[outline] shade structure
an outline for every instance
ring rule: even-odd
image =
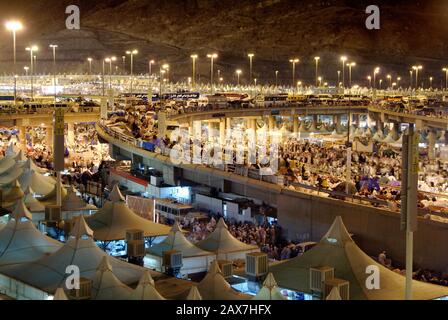
[[[54,295],[54,299],[52,300],[69,300],[63,288],[58,288],[55,293]]]
[[[127,299],[132,292],[132,289],[127,286],[120,281],[114,274],[112,270],[113,269],[109,261],[110,257],[104,256],[101,261],[100,265],[99,265],[92,283],[92,291],[91,300],[123,300]]]
[[[326,300],[342,300],[342,296],[341,298],[338,288],[334,287],[330,292],[328,296],[327,295]]]
[[[0,186],[7,186],[11,184],[16,180],[20,178],[24,171],[23,167],[19,164],[16,163],[14,166],[0,175]]]
[[[165,236],[170,232],[170,227],[152,222],[141,217],[134,213],[126,204],[117,186],[115,186],[113,192],[111,193],[110,200],[105,203],[104,206],[93,215],[87,218],[87,223],[94,232],[94,238],[98,240],[107,241],[113,241],[125,239],[127,230],[143,230],[145,237]]]
[[[136,266],[109,256],[96,245],[91,236],[93,231],[87,226],[83,216],[76,217],[77,220],[68,240],[59,250],[49,256],[44,257],[34,262],[26,263],[16,267],[0,267],[0,273],[22,282],[30,286],[51,294],[55,292],[57,288],[63,286],[65,280],[68,275],[66,271],[67,266],[74,265],[78,267],[80,271],[80,276],[89,279],[94,280],[96,276],[96,272],[100,263],[104,257],[108,257],[110,263],[117,278],[126,285],[137,283],[141,276],[144,270],[142,267]]]
[[[2,202],[3,202],[2,206],[8,208],[15,205],[18,200],[22,199],[25,195],[22,189],[22,187],[18,180],[17,181],[16,179],[11,188],[6,194],[2,196]]]
[[[206,271],[211,261],[217,257],[214,253],[205,251],[197,247],[188,240],[186,238],[177,222],[173,226],[167,237],[161,242],[147,249],[147,255],[145,258],[145,266],[157,270],[162,271],[162,267],[163,253],[166,251],[175,250],[182,253],[183,261],[183,265],[180,271],[183,274],[191,274]]]
[[[11,216],[12,218],[5,227],[0,230],[0,266],[15,265],[21,264],[37,260],[49,254],[56,252],[63,244],[42,234],[34,225],[31,220],[32,216],[26,207],[23,201],[19,200],[16,205],[14,210]]]
[[[2,175],[9,171],[10,170],[16,165],[16,160],[13,158],[15,157],[7,156],[9,157],[5,157],[0,160],[0,175]]]
[[[75,188],[72,186],[67,189],[67,195],[63,198],[62,203],[62,210],[65,211],[76,211],[93,210],[98,209],[94,206],[86,203],[81,197],[77,195]]]
[[[156,290],[154,282],[148,269],[143,274],[141,278],[137,287],[130,293],[129,298],[131,300],[165,300],[165,298]]]
[[[381,130],[379,130],[373,135],[372,140],[379,142],[383,140],[384,138],[384,136]]]
[[[246,244],[240,241],[233,236],[229,231],[227,226],[222,218],[218,222],[216,227],[214,231],[203,240],[197,243],[196,246],[203,250],[215,253],[219,259],[244,258],[246,253],[254,252],[259,251],[258,246]]]
[[[247,300],[251,296],[235,291],[225,279],[220,269],[217,261],[216,260],[211,263],[209,270],[203,280],[199,283],[197,287],[200,294],[203,300]]]
[[[25,191],[25,193],[24,202],[27,208],[32,212],[43,212],[45,211],[45,207],[40,201],[35,198],[34,193],[30,186]]]
[[[271,266],[270,270],[277,280],[280,287],[307,293],[311,293],[310,284],[310,268],[327,266],[334,268],[335,277],[349,282],[349,299],[354,300],[404,300],[405,284],[405,277],[390,270],[378,263],[362,251],[351,238],[341,218],[337,217],[327,233],[316,246],[299,257]],[[448,288],[413,280],[413,298],[421,300],[430,299],[448,295]],[[374,266],[380,270],[380,290],[370,290],[365,287],[367,277],[371,274],[366,272],[367,266]]]
[[[42,196],[46,196],[52,192],[56,183],[56,182],[53,178],[45,176],[41,173],[35,170],[31,169],[32,170],[27,170],[20,176],[19,181],[23,189],[30,187],[34,190],[34,192]]]
[[[186,298],[186,300],[202,300],[202,297],[197,287],[198,286],[192,286]]]
[[[56,184],[54,185],[53,186],[52,191],[45,196],[39,198],[39,201],[45,204],[52,204],[56,202],[57,194],[57,184]],[[61,184],[61,196],[63,200],[67,195],[67,189],[63,186]]]
[[[252,300],[287,300],[281,293],[278,288],[277,284],[272,273],[269,273],[263,283],[263,287],[260,290],[257,295],[252,298]]]

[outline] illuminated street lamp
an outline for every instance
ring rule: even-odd
[[[423,67],[420,65],[418,66],[412,66],[412,69],[415,70],[416,76],[415,75],[416,79],[416,90],[418,90],[418,78],[419,70],[422,70]]]
[[[347,65],[349,68],[349,86],[351,89],[352,85],[352,68],[356,66],[356,63],[354,62],[350,62],[352,63],[348,63]]]
[[[373,86],[376,90],[376,75],[379,74],[380,70],[379,66],[378,68],[377,66],[374,70],[373,77]]]
[[[240,84],[240,75],[242,74],[242,70],[238,69],[237,71],[236,69],[237,79],[237,85],[239,88]]]
[[[51,44],[48,46],[52,49],[53,55],[53,77],[54,95],[54,102],[56,105],[56,50],[58,47],[58,45],[52,44]]]
[[[30,68],[27,66],[24,67],[25,73],[25,75],[28,76],[28,72]]]
[[[345,62],[347,61],[347,57],[345,56],[341,56],[340,59],[342,63],[342,86],[345,90]]]
[[[169,64],[163,64],[162,67],[163,70],[165,70],[164,75],[166,72],[166,82],[169,82],[169,78],[170,78],[169,74],[169,70],[170,68]]]
[[[297,58],[292,58],[294,59],[290,59],[289,62],[292,63],[292,83],[294,87],[295,81],[295,75],[296,71],[295,73],[296,64],[300,62],[301,61]]]
[[[382,85],[383,79],[380,79],[379,82],[379,89],[381,90],[382,89]]]
[[[399,84],[401,80],[401,77],[397,77],[397,81],[396,82],[398,88],[399,86]]]
[[[249,53],[248,55],[250,64],[250,82],[248,83],[252,83],[253,75],[252,71],[253,69],[253,59],[254,55],[253,53]]]
[[[92,72],[92,63],[93,59],[89,57],[88,59],[87,57],[87,60],[89,64],[89,73],[91,76]]]
[[[127,73],[126,72],[126,56],[124,55],[122,56],[122,60],[123,74]]]
[[[448,67],[446,67],[441,70],[445,72],[445,90],[447,90],[448,88]]]
[[[17,93],[17,79],[15,76],[17,72],[16,59],[16,35],[17,31],[23,30],[23,26],[21,22],[17,21],[8,21],[5,25],[7,30],[12,32],[13,38],[13,59],[14,63],[13,67],[14,83],[14,104],[16,103]]]
[[[314,56],[315,64],[315,74],[316,82],[316,86],[318,86],[318,68],[320,57],[316,56],[315,58]]]
[[[277,69],[275,72],[275,86],[278,87],[278,78],[279,72]]]
[[[28,47],[25,50],[30,52],[30,63],[31,85],[31,100],[35,99],[34,98],[34,78],[33,80],[34,72],[34,57],[33,53],[37,51],[38,51],[38,47],[35,45]]]
[[[256,79],[255,77],[254,82],[255,88],[257,85],[257,77]]]
[[[195,88],[196,82],[196,61],[198,57],[198,55],[197,54],[193,54],[190,56],[192,60],[192,87]]]
[[[369,82],[369,88],[373,87],[372,86],[372,77],[371,76],[367,76],[367,78]]]
[[[135,50],[129,50],[125,52],[127,53],[125,54],[130,55],[131,59],[131,78],[130,91],[131,96],[133,92],[133,83],[134,79],[133,75],[133,71],[134,55],[136,55],[138,54],[138,50],[134,49]]]
[[[389,87],[392,87],[392,76],[389,74],[386,76],[389,81]]]
[[[214,92],[213,79],[213,73],[214,61],[218,56],[218,54],[214,53],[213,54],[209,54],[208,53],[207,58],[209,58],[211,62],[210,77],[210,82],[212,93]]]
[[[322,77],[319,76],[318,79],[318,86],[321,87],[322,85]]]
[[[432,86],[433,78],[431,75],[429,78],[430,88],[428,89],[432,89]]]
[[[155,63],[155,60],[151,59],[153,60],[149,60],[149,74],[150,78],[152,74],[152,65],[156,64]]]
[[[341,72],[339,69],[337,72],[338,77],[338,81],[337,82],[338,86],[340,86],[340,82],[341,84],[340,79]]]

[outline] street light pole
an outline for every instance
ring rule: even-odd
[[[211,65],[210,80],[212,95],[214,92],[214,88],[213,77],[213,73],[214,59],[215,59],[219,56],[215,53],[213,54],[208,54],[207,56],[211,61]]]
[[[356,64],[357,63],[353,62],[348,64],[349,70],[349,86],[351,90],[352,84],[352,68],[356,66]]]
[[[92,63],[93,59],[91,58],[86,59],[88,60],[89,66],[89,75],[92,75]]]
[[[133,92],[133,69],[134,55],[138,54],[138,50],[135,49],[131,51],[126,51],[126,54],[131,56],[131,76],[130,89],[130,93],[132,96]]]
[[[318,85],[318,68],[320,57],[316,56],[315,58],[314,56],[315,64],[315,72],[316,84],[316,88]]]
[[[448,68],[444,68],[442,69],[445,73],[445,92],[448,88]]]
[[[21,22],[17,21],[10,21],[6,23],[6,28],[10,31],[12,32],[13,38],[13,55],[14,63],[13,67],[14,87],[14,104],[16,104],[17,100],[17,79],[16,74],[17,74],[16,53],[16,35],[17,31],[23,30],[23,26]]]
[[[196,60],[198,57],[198,55],[197,54],[193,54],[191,55],[192,63],[192,88],[194,89],[196,86]]]
[[[250,63],[250,82],[248,83],[252,84],[253,78],[253,59],[254,55],[253,53],[249,53],[248,55]]]
[[[289,59],[290,63],[292,63],[292,86],[294,89],[295,85],[295,75],[296,71],[295,73],[296,62],[297,64],[300,60],[296,58],[292,59]]]
[[[275,83],[276,89],[278,86],[278,76],[279,72],[277,69],[275,72]]]
[[[342,56],[340,59],[342,62],[342,86],[344,90],[345,88],[345,62],[347,61],[347,57],[346,56]]]
[[[34,57],[33,53],[38,50],[38,47],[34,45],[34,46],[27,47],[26,50],[30,52],[30,66],[31,66],[30,70],[31,78],[31,99],[33,102],[34,98],[34,78]]]
[[[53,54],[53,77],[54,95],[54,103],[56,107],[56,105],[56,85],[56,48],[58,48],[58,45],[50,44],[50,46],[48,47],[52,48]]]
[[[236,69],[237,79],[237,85],[239,88],[240,84],[240,76],[242,72],[242,70],[238,69],[237,71]]]

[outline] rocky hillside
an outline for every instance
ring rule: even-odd
[[[227,80],[233,80],[235,68],[240,68],[248,75],[248,60],[246,56],[249,51],[255,52],[254,75],[262,81],[273,78],[275,70],[280,70],[281,77],[286,82],[290,77],[289,57],[298,56],[301,60],[298,69],[298,78],[311,82],[314,72],[313,57],[318,54],[322,59],[322,75],[330,81],[334,81],[339,68],[338,55],[345,54],[359,64],[354,71],[354,79],[364,78],[376,64],[383,66],[393,74],[408,79],[408,66],[421,62],[425,67],[422,79],[433,75],[437,84],[444,79],[439,67],[448,63],[448,26],[445,22],[448,15],[448,2],[441,0],[419,1],[415,0],[375,1],[381,10],[381,28],[378,32],[365,29],[365,8],[373,1],[355,0],[121,0],[33,0],[17,0],[9,4],[0,4],[2,17],[20,17],[28,29],[19,35],[19,59],[26,63],[25,43],[35,42],[45,47],[53,41],[60,45],[59,58],[65,70],[86,70],[87,64],[80,65],[90,54],[98,59],[113,54],[121,58],[125,49],[137,48],[141,51],[136,60],[136,68],[143,73],[147,70],[147,57],[165,61],[173,66],[173,77],[180,79],[188,76],[190,65],[189,55],[194,52],[201,55],[200,70],[203,77],[207,77],[208,63],[204,56],[210,52],[219,52],[218,67]],[[81,31],[65,30],[65,6],[76,3],[81,9]],[[11,41],[5,36],[0,39],[0,56],[5,63],[11,55]],[[51,52],[46,50],[38,54],[43,63],[37,65],[44,70],[48,67],[45,60],[51,61]]]

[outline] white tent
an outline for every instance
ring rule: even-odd
[[[35,198],[34,194],[35,194],[31,187],[29,185],[28,187],[25,191],[25,193],[24,202],[27,208],[32,212],[44,212],[45,210],[45,206]]]
[[[55,293],[54,296],[53,300],[69,300],[64,290],[65,289],[59,288],[58,288]]]
[[[203,300],[247,300],[251,296],[235,291],[225,279],[221,272],[221,271],[216,260],[211,263],[211,264],[206,276],[203,279],[197,286],[199,293]]]
[[[334,287],[330,292],[328,296],[327,295],[326,300],[342,300],[342,297],[340,296],[339,289],[336,287]]]
[[[373,135],[372,140],[379,142],[383,140],[384,140],[384,136],[381,130],[379,130]]]
[[[167,237],[161,242],[147,249],[147,254],[145,258],[145,266],[158,271],[162,271],[163,252],[171,250],[175,250],[182,252],[183,260],[183,265],[180,271],[183,274],[191,274],[206,271],[211,261],[215,260],[216,256],[214,253],[205,251],[197,247],[189,241],[185,237],[177,222],[173,226]]]
[[[258,293],[252,300],[287,300],[281,293],[278,288],[277,284],[272,273],[269,273],[263,283],[263,286]]]
[[[228,260],[245,259],[246,254],[252,252],[260,252],[259,246],[246,244],[236,239],[229,231],[227,226],[222,218],[218,222],[214,231],[203,240],[195,245],[203,250],[215,253],[217,255],[217,259],[224,260]]]
[[[113,273],[111,264],[109,262],[110,257],[104,256],[103,257],[94,277],[92,285],[92,291],[91,300],[123,300],[127,299],[132,292],[132,289],[122,283]]]
[[[116,184],[109,198],[110,201],[107,201],[102,208],[93,215],[87,218],[87,222],[89,226],[94,232],[94,238],[98,240],[107,241],[112,241],[125,239],[127,230],[144,230],[144,237],[151,237],[164,236],[168,234],[170,229],[168,226],[152,222],[137,215],[127,206],[121,193]]]
[[[20,176],[19,181],[23,189],[28,189],[26,188],[31,187],[38,195],[45,196],[52,192],[56,183],[56,181],[50,177],[43,176],[40,172],[33,169],[28,170],[24,170],[26,171]]]
[[[81,277],[87,278],[92,280],[96,277],[96,273],[98,266],[104,257],[108,257],[110,263],[118,279],[126,285],[130,285],[138,282],[144,270],[144,268],[110,257],[96,245],[92,238],[93,232],[87,225],[82,215],[77,220],[68,240],[59,250],[49,256],[44,257],[34,262],[28,263],[12,268],[0,268],[0,273],[14,279],[26,284],[33,289],[37,289],[50,294],[54,293],[56,289],[62,286],[67,276],[66,267],[71,265],[75,265],[79,268]]]
[[[31,220],[32,218],[31,214],[26,207],[23,201],[16,202],[16,206],[11,216],[11,219],[5,227],[0,230],[0,266],[13,265],[21,264],[37,260],[58,250],[63,244],[46,236],[36,229]]]
[[[390,270],[377,262],[363,252],[351,238],[341,218],[337,217],[327,233],[315,247],[298,257],[270,266],[270,270],[277,280],[280,287],[307,293],[311,293],[310,284],[310,268],[318,266],[326,266],[334,268],[335,277],[349,282],[349,300],[403,300],[405,290],[405,277]],[[448,288],[413,280],[413,298],[420,300],[432,299],[448,295]],[[379,269],[380,281],[380,289],[370,290],[366,288],[366,281],[371,274],[365,272],[369,265]]]
[[[7,171],[0,175],[0,186],[6,186],[12,184],[15,180],[19,179],[24,172],[24,171],[23,167],[19,164],[16,163],[14,166]]]
[[[22,187],[18,180],[15,180],[12,187],[7,193],[2,196],[2,202],[3,202],[2,206],[5,208],[10,208],[14,206],[18,200],[22,199],[25,195],[22,189]]]
[[[16,160],[12,157],[5,157],[0,160],[0,175],[2,175],[11,170],[16,164]]]
[[[186,300],[202,300],[202,297],[197,287],[198,286],[192,286],[186,298]]]
[[[392,144],[396,143],[396,140],[392,137],[394,136],[392,131],[390,131],[386,138],[382,141],[383,143]]]
[[[129,300],[165,300],[165,298],[156,290],[154,281],[151,276],[149,270],[145,270],[140,280],[138,285],[129,296]]]
[[[81,197],[77,195],[76,189],[72,186],[70,187],[69,187],[67,191],[67,195],[62,199],[62,210],[65,211],[80,211],[93,210],[98,209],[94,206],[86,203]]]

